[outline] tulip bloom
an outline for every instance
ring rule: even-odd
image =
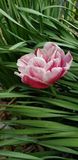
[[[23,56],[19,59],[18,59],[17,63],[19,74],[18,72],[14,72],[21,78],[21,80],[24,84],[28,84],[30,86],[34,88],[46,88],[53,84],[62,77],[66,74],[70,67],[73,59],[69,51],[66,55],[65,55],[64,51],[54,43],[51,42],[47,42],[42,49],[39,49],[39,48],[34,51],[34,53],[27,54]]]

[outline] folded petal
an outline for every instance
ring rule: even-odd
[[[59,58],[57,58],[53,60],[53,67],[60,67],[61,65],[61,57]]]
[[[69,69],[73,59],[72,55],[71,55],[69,51],[64,57],[62,61],[62,67],[67,67],[67,69]]]
[[[30,75],[25,75],[22,80],[24,84],[28,84],[30,86],[34,88],[39,88],[40,89],[49,87],[47,86],[49,85],[45,83],[40,81],[37,79],[33,77],[28,76]]]
[[[19,67],[20,63],[26,65],[28,64],[29,60],[35,57],[34,53],[29,53],[31,54],[27,54],[23,56],[19,59],[18,59],[17,64]]]
[[[14,74],[20,77],[21,77],[21,74],[20,73],[15,71]]]
[[[46,64],[45,60],[41,57],[34,57],[32,60],[31,58],[28,64],[31,65],[38,67],[40,67],[44,68],[46,65]]]
[[[27,66],[25,72],[25,74],[38,79],[42,81],[44,81],[45,74],[45,70],[42,68],[31,66]]]
[[[60,67],[55,67],[57,68],[53,68],[50,73],[50,71],[47,71],[45,79],[46,83],[51,84],[52,84],[57,81],[60,77],[62,72],[62,68]]]
[[[47,63],[46,64],[45,69],[46,71],[50,70],[50,72],[53,66],[53,61],[52,60]]]
[[[37,48],[34,53],[37,57],[42,57],[43,55],[43,53],[41,49]]]
[[[57,47],[54,43],[48,42],[45,44],[43,49],[46,50],[46,54],[47,53],[45,57],[44,57],[46,61],[46,62],[50,62],[49,61],[54,59],[55,58],[56,50],[57,52]]]
[[[64,51],[60,48],[58,47],[55,57],[56,58],[63,58],[65,55]]]
[[[27,54],[23,56],[19,59],[18,58],[17,64],[19,72],[24,72],[25,68],[28,63],[28,61],[34,57],[36,56],[32,53],[29,54]]]
[[[58,58],[60,56],[64,57],[64,55],[65,55],[63,50],[57,45],[54,43],[50,42],[46,42],[44,46],[44,49],[47,50],[48,57],[51,57],[51,60],[53,60],[53,58]]]
[[[58,47],[55,43],[51,42],[46,42],[44,46],[44,50],[45,49],[48,51],[51,47],[54,51],[56,48],[57,47]]]
[[[24,72],[26,65],[25,63],[20,60],[22,59],[18,59],[17,64],[19,73],[20,72]]]

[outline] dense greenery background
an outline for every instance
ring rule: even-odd
[[[78,118],[78,8],[78,4],[77,0],[26,0],[0,0],[0,100],[0,153],[1,159],[16,160],[24,160],[22,159],[33,160],[59,159],[66,160],[77,160],[78,154],[78,130],[77,126]],[[48,41],[56,42],[60,47],[64,49],[65,53],[69,50],[73,56],[74,60],[70,70],[66,76],[60,80],[54,85],[47,89],[41,90],[37,89],[33,89],[21,83],[19,78],[13,74],[17,70],[16,63],[17,59],[22,55],[32,52],[36,48],[41,46]]]

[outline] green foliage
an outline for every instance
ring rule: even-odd
[[[4,157],[9,160],[27,159],[36,160],[55,159],[70,160],[76,160],[78,156],[78,130],[77,125],[78,117],[77,112],[78,114],[78,54],[78,22],[77,18],[76,18],[78,14],[76,5],[76,1],[72,0],[48,0],[36,0],[0,0],[0,83],[1,87],[0,96],[0,129],[0,154],[1,158]],[[38,47],[42,47],[46,41],[52,41],[57,43],[66,52],[70,50],[74,58],[74,60],[69,73],[65,77],[58,81],[55,85],[48,89],[42,90],[33,89],[29,87],[22,84],[19,78],[14,75],[14,71],[18,70],[17,69],[16,64],[17,59],[22,55],[27,54],[31,52]]]

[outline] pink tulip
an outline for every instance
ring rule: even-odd
[[[66,74],[71,65],[73,58],[69,51],[66,55],[65,55],[64,51],[54,43],[50,42],[47,42],[42,49],[39,49],[39,48],[34,51],[34,53],[27,54],[23,56],[19,59],[18,58],[17,64],[19,73],[17,72],[15,72],[21,79],[24,84],[28,84],[30,86],[34,88],[46,88],[53,84],[62,77]]]

